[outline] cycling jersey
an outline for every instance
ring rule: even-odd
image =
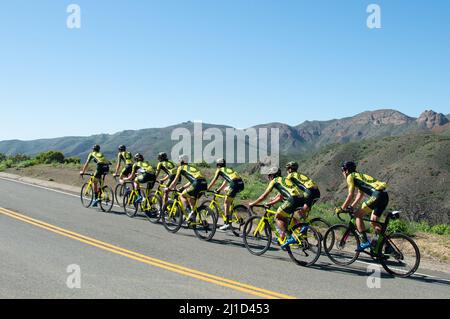
[[[132,154],[129,152],[123,151],[125,152],[119,152],[118,154],[118,158],[117,160],[119,164],[122,160],[126,165],[132,165],[134,163]]]
[[[290,173],[287,177],[287,179],[291,180],[293,183],[303,191],[306,191],[310,189],[317,188],[317,184],[313,181],[307,176],[297,172],[292,172],[294,173]]]
[[[352,192],[355,190],[355,187],[362,191],[364,193],[370,196],[376,195],[378,192],[385,191],[387,187],[386,183],[378,180],[366,174],[354,172],[347,176],[347,182],[350,192]]]
[[[186,178],[190,183],[193,183],[199,180],[205,180],[205,179],[201,172],[195,167],[189,164],[179,166],[177,172],[177,176],[182,176]]]
[[[90,162],[91,162],[93,159],[96,164],[110,164],[109,162],[103,154],[104,153],[98,152],[91,152],[88,157],[87,161]]]
[[[144,173],[154,174],[154,170],[153,168],[148,162],[144,161],[141,161],[134,164],[132,170],[132,174],[146,174]]]
[[[275,189],[283,196],[284,200],[287,200],[293,197],[303,197],[303,193],[292,183],[292,181],[286,178],[280,177],[278,177],[273,180],[272,180],[267,189],[267,191],[271,191]]]
[[[168,176],[171,176],[176,175],[177,171],[176,166],[173,161],[167,160],[168,161],[163,161],[158,163],[157,168],[158,175],[161,170],[165,172]]]
[[[234,169],[226,167],[222,167],[217,169],[215,175],[213,179],[215,179],[219,177],[220,176],[224,178],[228,183],[230,183],[234,180],[238,180],[241,179],[241,178],[237,172]]]

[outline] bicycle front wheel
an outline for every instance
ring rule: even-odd
[[[354,231],[345,225],[335,225],[328,230],[325,235],[324,240],[324,246],[325,252],[329,259],[334,263],[338,265],[347,266],[355,262],[358,258],[360,254],[357,250],[360,244],[359,238],[355,231]]]
[[[123,207],[123,203],[124,203],[123,199],[127,192],[127,188],[128,190],[132,188],[132,184],[128,182],[123,183],[125,184],[118,184],[115,189],[115,196],[117,203],[120,207]]]
[[[112,188],[108,186],[104,186],[102,190],[101,195],[100,206],[103,212],[110,212],[112,209],[114,205],[114,192]]]
[[[131,218],[135,217],[138,211],[139,206],[137,205],[139,204],[135,204],[136,196],[134,192],[130,192],[126,194],[123,199],[123,206],[125,214]]]
[[[251,216],[251,214],[247,207],[243,205],[239,205],[234,208],[234,211],[232,215],[232,219],[231,223],[232,229],[233,234],[237,237],[241,237],[242,236],[245,224],[249,219]]]
[[[291,259],[297,264],[304,267],[309,267],[315,264],[319,258],[321,254],[321,237],[320,233],[316,230],[311,227],[303,234],[298,236],[300,242],[296,244],[292,245],[287,248],[287,251]]]
[[[209,241],[214,237],[216,230],[217,222],[215,213],[207,206],[200,206],[197,210],[196,219],[193,224],[193,228],[196,235],[200,240]]]
[[[164,206],[161,212],[161,220],[163,225],[166,229],[168,231],[172,233],[174,233],[178,232],[182,225],[183,219],[183,214],[180,207],[173,202],[175,201],[169,200]]]
[[[82,204],[85,208],[89,208],[92,204],[94,197],[94,192],[93,188],[89,183],[85,183],[82,187],[80,195],[81,202]]]
[[[253,255],[260,256],[267,252],[271,245],[272,237],[272,232],[269,224],[260,216],[253,216],[247,220],[244,226],[243,233],[243,238],[244,244],[248,251]]]
[[[161,216],[162,204],[162,199],[159,195],[155,195],[155,192],[151,192],[149,196],[149,200],[144,210],[144,213],[148,221],[154,224],[157,224],[160,220]]]
[[[397,277],[404,278],[409,277],[415,273],[419,267],[421,258],[419,249],[415,242],[409,237],[399,233],[395,233],[385,238],[382,244],[382,255],[380,258],[380,262],[385,270],[390,274]]]

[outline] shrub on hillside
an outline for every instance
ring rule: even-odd
[[[5,154],[1,153],[0,154],[0,162],[2,162],[6,160],[7,160],[7,156]]]
[[[77,157],[68,157],[70,158],[65,158],[64,161],[65,164],[81,164],[81,159]]]
[[[17,154],[13,156],[11,156],[7,159],[11,161],[12,161],[13,164],[18,163],[25,161],[27,161],[31,159],[29,156],[22,154]],[[10,168],[9,166],[8,168]]]
[[[63,163],[64,163],[65,157],[63,153],[58,151],[47,151],[49,152],[44,152],[37,155],[36,158],[37,162],[41,164]]]
[[[441,224],[439,225],[434,226],[431,228],[431,232],[435,234],[442,235],[450,235],[450,227],[449,225]]]

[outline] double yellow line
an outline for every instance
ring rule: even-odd
[[[183,275],[228,288],[262,298],[275,299],[296,299],[294,297],[245,284],[209,274],[157,259],[128,250],[73,232],[15,212],[0,207],[0,214],[2,214],[52,232],[78,241],[128,258],[137,261]]]

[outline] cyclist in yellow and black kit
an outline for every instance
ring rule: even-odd
[[[146,161],[144,159],[143,155],[138,152],[135,156],[136,163],[132,165],[132,170],[130,176],[123,179],[123,181],[129,181],[133,180],[135,189],[139,191],[139,195],[135,201],[135,205],[141,203],[143,199],[142,195],[140,191],[140,184],[150,184],[147,186],[151,189],[154,186],[156,179],[154,168]]]
[[[279,209],[275,218],[277,225],[282,232],[281,236],[284,237],[284,233],[288,235],[288,239],[282,247],[283,249],[291,245],[296,243],[296,239],[287,231],[287,222],[284,217],[287,215],[293,215],[297,210],[302,208],[305,203],[305,199],[301,191],[289,179],[281,177],[281,169],[274,167],[269,170],[268,178],[271,182],[265,192],[255,201],[249,204],[250,207],[257,205],[266,199],[267,197],[274,189],[280,193],[272,200],[267,204],[271,206],[283,200],[283,202]],[[304,229],[301,230],[303,233]]]
[[[194,213],[193,208],[197,199],[201,197],[203,193],[207,190],[208,185],[206,180],[201,172],[197,168],[192,165],[188,163],[190,157],[186,155],[182,155],[179,159],[179,166],[175,178],[170,185],[166,192],[174,190],[180,179],[183,177],[187,179],[188,183],[183,186],[183,191],[181,197],[182,202],[185,207],[190,208],[190,212],[188,217],[188,221],[191,221]]]
[[[306,217],[309,212],[315,203],[319,200],[321,195],[318,187],[316,183],[307,176],[303,174],[298,172],[299,166],[298,162],[289,162],[286,166],[287,172],[288,174],[287,179],[291,180],[305,195],[305,204],[301,213],[302,217]]]
[[[100,193],[99,184],[99,179],[105,175],[109,173],[109,168],[111,163],[107,160],[103,153],[100,152],[100,145],[94,145],[92,152],[88,156],[87,160],[80,174],[81,175],[85,174],[90,162],[93,161],[98,165],[94,174],[94,201],[92,205],[93,207],[97,207],[99,200],[99,191]]]
[[[117,163],[116,170],[114,174],[115,177],[119,176],[121,180],[122,179],[129,176],[131,174],[132,168],[134,163],[132,154],[126,150],[126,146],[124,145],[120,145],[118,149],[119,151],[117,159]],[[121,171],[120,176],[118,173],[121,167],[121,166],[122,161],[123,162],[125,166],[123,170]]]
[[[238,193],[244,190],[244,183],[242,179],[239,175],[234,169],[227,167],[225,159],[218,159],[216,162],[217,166],[217,170],[213,179],[208,187],[208,191],[212,188],[220,177],[221,177],[225,180],[220,187],[216,191],[218,194],[222,191],[228,182],[229,186],[226,192],[226,196],[224,206],[225,215],[227,216],[227,219],[222,227],[220,227],[220,230],[225,230],[230,229],[231,225],[228,220],[232,219],[229,212],[231,206],[235,198]]]
[[[168,186],[172,183],[176,176],[177,170],[177,168],[174,162],[169,160],[167,154],[163,152],[158,154],[158,163],[155,175],[157,179],[158,178],[160,173],[163,172],[167,175],[162,179],[159,181],[162,183],[166,183],[167,187]],[[167,201],[168,193],[165,193],[164,199],[164,203]]]
[[[353,162],[345,162],[342,166],[342,172],[346,179],[348,187],[348,196],[342,207],[336,210],[338,212],[342,212],[346,210],[351,210],[358,205],[365,195],[371,196],[368,200],[363,203],[362,208],[355,213],[357,230],[361,233],[361,244],[357,251],[363,251],[366,249],[371,247],[371,244],[367,237],[367,232],[362,218],[367,214],[372,213],[371,220],[374,228],[377,234],[381,233],[381,228],[379,224],[376,224],[387,207],[389,203],[389,197],[387,191],[386,193],[387,184],[372,177],[366,174],[360,173],[356,171],[356,164]],[[356,189],[358,190],[356,198],[353,197]]]

